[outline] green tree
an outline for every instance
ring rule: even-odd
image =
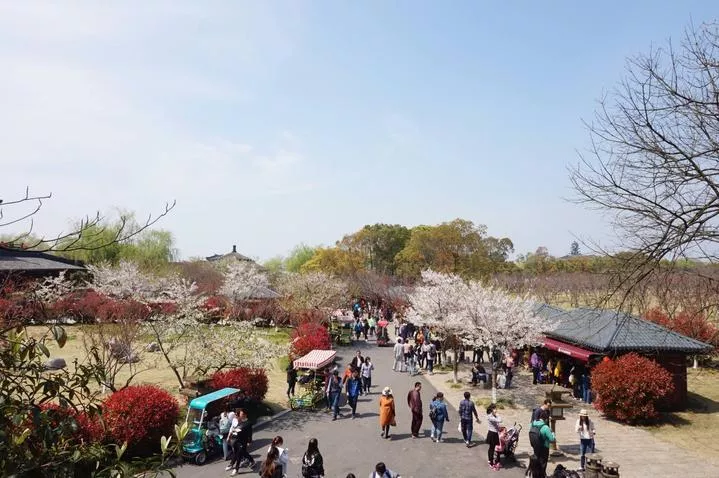
[[[300,271],[303,265],[313,257],[318,248],[309,246],[303,243],[301,243],[293,248],[288,257],[284,261],[284,268],[287,272],[291,272],[295,273]]]
[[[279,279],[284,272],[284,263],[285,259],[281,256],[278,255],[267,260],[262,264],[263,268],[266,270],[269,280],[271,284],[276,284]]]
[[[438,272],[456,274],[466,278],[485,277],[490,274],[511,266],[507,261],[509,255],[513,250],[513,243],[507,238],[498,239],[487,235],[486,226],[473,224],[475,223],[460,218],[434,226],[418,226],[413,229],[404,249],[398,253],[395,259],[398,274],[406,277],[417,278],[422,270],[431,269]]]
[[[360,230],[343,238],[339,246],[346,249],[360,251],[364,256],[367,267],[370,270],[384,274],[393,275],[396,271],[395,257],[405,246],[410,237],[411,232],[407,227],[399,225],[378,224],[366,225]]]
[[[124,214],[116,221],[101,220],[97,223],[86,227],[83,233],[77,236],[69,237],[60,241],[58,254],[64,257],[76,260],[80,260],[88,264],[108,263],[115,266],[122,261],[130,261],[138,263],[143,269],[154,269],[163,267],[176,258],[176,251],[172,234],[168,231],[157,229],[151,230],[140,226],[134,218],[134,214]],[[128,232],[135,231],[135,233],[123,240],[114,240],[122,231]],[[73,227],[80,228],[83,223],[77,222]]]
[[[364,258],[360,252],[351,250],[347,250],[336,247],[330,248],[318,248],[312,258],[303,264],[300,270],[301,273],[314,272],[322,272],[329,275],[342,278],[347,278],[352,276],[358,272],[364,270]]]

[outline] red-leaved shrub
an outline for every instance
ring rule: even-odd
[[[659,309],[655,308],[648,311],[644,316],[646,319],[671,330],[689,337],[709,344],[719,349],[719,329],[713,324],[701,313],[693,313],[686,311],[682,311],[671,317]]]
[[[104,401],[104,417],[110,439],[117,444],[128,443],[128,448],[127,452],[129,456],[145,456],[157,452],[160,448],[160,437],[165,436],[172,436],[179,413],[178,403],[171,394],[153,385],[142,385],[140,386],[130,386],[111,395]]]
[[[306,323],[312,323],[324,325],[329,325],[329,319],[326,313],[316,309],[305,309],[297,311],[293,311],[288,318],[290,325],[297,327]]]
[[[293,330],[290,357],[293,360],[302,356],[315,349],[322,350],[327,350],[331,349],[331,338],[329,332],[326,327],[320,324],[312,322],[306,322],[301,324]]]
[[[54,428],[62,427],[64,431],[63,436],[69,440],[76,441],[78,445],[82,443],[86,444],[103,441],[104,435],[104,430],[98,418],[90,415],[83,411],[77,411],[71,408],[66,407],[62,407],[57,404],[48,402],[40,405],[41,413],[46,415],[49,425]]]
[[[268,379],[265,370],[261,368],[256,368],[242,367],[233,369],[215,372],[212,376],[210,382],[210,387],[215,390],[227,387],[238,388],[242,390],[248,397],[258,401],[263,400],[268,390]]]
[[[634,353],[621,356],[617,359],[602,362],[593,369],[591,378],[593,391],[598,395],[594,406],[607,416],[623,422],[634,423],[651,421],[658,416],[656,405],[663,398],[672,393],[674,388],[671,374],[654,361]]]

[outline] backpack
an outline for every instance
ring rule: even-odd
[[[429,416],[430,420],[435,421],[437,420],[438,416],[438,412],[436,407],[430,406]]]
[[[541,428],[534,425],[532,425],[529,431],[528,435],[531,447],[535,450],[540,449],[544,447],[544,443],[541,436]]]
[[[302,466],[301,471],[302,477],[307,478],[311,476],[310,474],[313,470],[312,466],[314,465],[314,459],[310,460],[310,459],[306,453],[303,455],[302,462]]]
[[[552,473],[551,478],[579,478],[579,473],[573,470],[569,470],[562,465],[560,463],[555,469],[553,475]]]

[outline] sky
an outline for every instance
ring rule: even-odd
[[[30,192],[53,194],[34,219],[34,232],[49,235],[66,230],[71,220],[99,212],[133,211],[140,217],[161,212],[166,201],[178,204],[157,226],[172,231],[182,258],[228,252],[234,243],[244,255],[262,259],[285,254],[299,243],[328,245],[368,223],[436,224],[459,217],[486,225],[491,236],[512,238],[517,254],[545,246],[553,255],[565,255],[574,239],[617,245],[606,217],[567,200],[573,196],[568,171],[590,143],[584,120],[591,120],[599,98],[622,80],[626,58],[678,39],[688,24],[716,20],[715,1],[666,2],[634,1],[577,2],[375,1],[207,1],[45,2],[0,0],[0,199],[9,200]],[[2,233],[29,227],[27,222],[3,228]]]

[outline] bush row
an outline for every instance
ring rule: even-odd
[[[179,404],[170,393],[154,385],[137,385],[127,387],[108,396],[101,404],[101,415],[62,407],[53,403],[46,403],[39,408],[40,416],[55,428],[62,426],[66,429],[64,434],[70,442],[78,445],[92,443],[114,443],[120,445],[126,442],[128,446],[126,452],[127,456],[147,456],[160,451],[160,436],[173,436],[174,428],[180,415]],[[263,400],[268,390],[268,379],[264,369],[238,368],[229,370],[216,372],[212,377],[210,382],[213,389],[228,387],[241,388],[249,398],[259,401]]]

